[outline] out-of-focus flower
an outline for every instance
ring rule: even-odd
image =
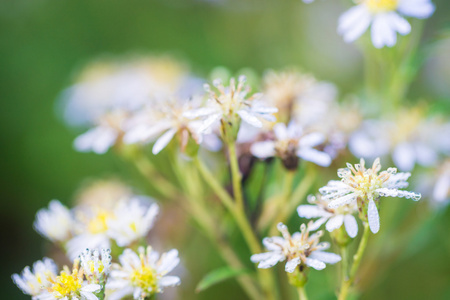
[[[31,271],[29,266],[25,267],[21,275],[15,274],[11,275],[14,282],[22,291],[24,293],[32,296],[33,300],[38,299],[37,297],[41,294],[45,292],[47,288],[51,287],[52,283],[52,278],[56,278],[58,272],[58,268],[53,260],[48,258],[43,258],[42,261],[38,261],[33,264],[33,271]]]
[[[319,194],[317,197],[310,195],[307,201],[313,205],[302,205],[298,206],[297,211],[299,216],[307,219],[320,218],[310,226],[310,230],[317,230],[320,226],[326,222],[326,228],[330,233],[344,225],[347,233],[352,238],[356,237],[358,230],[357,222],[353,214],[359,212],[355,203],[351,203],[334,208],[328,208],[329,201],[325,200]]]
[[[327,185],[318,190],[323,195],[323,199],[331,201],[328,205],[331,208],[336,208],[343,205],[348,205],[356,202],[360,213],[360,218],[364,221],[368,221],[371,231],[376,234],[379,230],[380,224],[377,206],[380,197],[401,197],[410,198],[416,201],[420,200],[421,195],[413,192],[398,190],[408,186],[407,179],[412,175],[409,173],[397,173],[397,168],[391,168],[378,174],[381,169],[380,159],[376,158],[371,168],[366,169],[364,159],[360,159],[360,164],[356,164],[353,168],[352,164],[347,164],[347,168],[339,169],[337,173],[342,180],[340,181],[329,181]]]
[[[53,242],[65,242],[70,238],[72,234],[72,230],[74,223],[72,212],[57,200],[52,200],[49,204],[48,209],[42,209],[37,212],[35,221],[33,225],[35,230],[44,237],[48,239]]]
[[[126,246],[141,238],[145,238],[152,227],[159,210],[158,204],[154,203],[149,205],[138,199],[131,199],[131,201],[119,203],[115,210],[115,218],[111,218],[107,221],[108,229],[108,235],[116,241],[117,245],[121,247]]]
[[[347,11],[339,18],[338,33],[341,34],[346,42],[352,42],[358,39],[371,25],[371,37],[373,45],[377,48],[381,48],[385,46],[391,47],[395,45],[397,40],[397,33],[404,35],[409,34],[411,27],[407,20],[401,16],[413,17],[421,19],[428,18],[433,14],[435,7],[430,0],[361,0],[358,4]]]
[[[51,285],[48,289],[37,297],[37,300],[54,300],[58,299],[71,300],[96,300],[98,299],[95,293],[100,292],[102,288],[99,284],[94,284],[84,281],[83,269],[79,269],[79,260],[76,259],[73,266],[72,273],[66,265],[56,278],[49,278]]]
[[[118,203],[124,199],[130,199],[133,195],[131,188],[121,181],[117,179],[113,178],[114,179],[98,179],[93,181],[89,181],[88,183],[83,185],[77,193],[75,197],[76,204],[82,206],[98,206],[107,209],[114,209]]]
[[[167,276],[179,263],[178,251],[172,248],[169,252],[162,254],[160,258],[158,252],[154,251],[149,245],[145,251],[143,247],[139,247],[139,255],[130,249],[125,249],[123,253],[119,258],[120,264],[113,264],[112,270],[107,285],[107,289],[112,291],[109,295],[108,299],[113,300],[119,300],[126,296],[133,296],[134,299],[143,299],[158,293],[162,293],[164,288],[170,286],[175,286],[180,284],[180,278],[176,276]]]
[[[138,143],[147,143],[156,140],[152,150],[153,154],[157,154],[166,147],[176,134],[178,133],[182,151],[186,149],[189,139],[193,138],[198,145],[203,141],[203,133],[199,130],[202,123],[200,120],[194,120],[185,116],[186,112],[199,108],[201,102],[199,98],[194,98],[190,99],[175,99],[154,104],[143,111],[136,114],[130,119],[127,131],[124,137],[124,142],[129,144]]]
[[[266,106],[257,98],[261,98],[261,94],[255,94],[248,98],[247,97],[250,90],[245,84],[245,76],[240,76],[237,85],[234,78],[231,79],[229,87],[225,87],[220,80],[214,80],[214,85],[219,93],[217,94],[211,90],[210,86],[206,84],[205,89],[209,94],[209,98],[206,106],[201,108],[185,112],[186,117],[193,119],[201,117],[205,119],[199,129],[200,133],[206,130],[220,120],[224,123],[234,126],[239,125],[241,119],[255,127],[262,127],[263,125],[260,119],[264,119],[272,122],[276,120],[273,114],[279,111],[275,108]]]
[[[433,191],[433,198],[436,202],[441,203],[448,202],[450,199],[450,159],[447,159],[447,161],[443,163],[438,173],[438,178],[434,186]]]
[[[104,286],[107,277],[109,273],[112,258],[110,254],[110,249],[101,249],[101,260],[100,258],[100,254],[98,250],[93,250],[86,249],[80,256],[80,263],[85,275],[89,283],[99,284],[102,286]]]
[[[275,135],[275,141],[269,140],[254,143],[251,147],[251,153],[255,156],[261,158],[266,158],[276,156],[281,158],[286,168],[291,169],[296,169],[298,162],[298,157],[315,163],[321,166],[329,166],[331,162],[331,159],[329,155],[313,148],[323,143],[325,139],[323,135],[319,133],[311,133],[304,135],[301,127],[294,122],[291,122],[288,127],[282,123],[277,123],[273,128]]]
[[[327,263],[333,264],[338,262],[342,259],[339,255],[322,251],[327,249],[331,246],[326,242],[319,242],[322,235],[322,231],[310,235],[310,228],[303,223],[300,228],[301,232],[296,232],[291,236],[287,228],[283,223],[278,223],[278,230],[282,233],[283,237],[272,237],[263,239],[263,243],[269,252],[251,255],[251,261],[255,263],[259,263],[258,268],[269,268],[280,262],[287,260],[285,267],[285,272],[292,273],[300,265],[311,267],[317,270],[321,270],[325,268]]]

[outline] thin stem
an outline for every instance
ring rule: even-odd
[[[353,261],[348,280],[343,281],[342,284],[338,300],[343,300],[347,299],[348,292],[352,285],[354,281],[366,247],[370,233],[368,222],[364,222],[364,232],[359,245]]]
[[[300,286],[302,287],[298,287],[297,290],[299,296],[299,300],[308,300],[308,299],[304,286]]]
[[[341,285],[344,285],[348,275],[348,259],[347,246],[340,246],[341,258]]]
[[[239,168],[238,160],[236,150],[236,145],[234,140],[230,140],[227,144],[228,146],[229,154],[229,158],[231,170],[232,181],[234,197],[235,198],[237,207],[241,210],[245,209],[244,208],[242,188],[241,181],[242,177]]]

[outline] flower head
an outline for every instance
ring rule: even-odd
[[[285,272],[292,273],[300,264],[300,269],[306,266],[311,267],[317,270],[321,270],[325,268],[327,263],[333,264],[338,262],[342,259],[339,255],[322,251],[330,247],[329,243],[319,241],[322,234],[322,230],[310,235],[311,228],[303,223],[300,228],[300,232],[296,232],[291,236],[285,224],[279,223],[278,228],[283,237],[272,237],[263,239],[263,243],[269,252],[251,255],[251,261],[255,263],[259,263],[258,268],[270,268],[279,262],[287,260],[285,267]]]
[[[79,259],[76,259],[71,272],[66,265],[60,273],[59,276],[48,278],[51,283],[46,292],[38,296],[39,300],[43,299],[54,300],[58,299],[71,300],[85,299],[88,300],[96,300],[98,299],[95,293],[99,292],[103,288],[98,284],[91,284],[84,281],[84,270],[79,268]]]
[[[35,221],[33,225],[36,231],[44,237],[54,242],[64,242],[70,238],[72,233],[73,221],[74,223],[73,216],[70,210],[64,206],[57,200],[52,200],[49,204],[48,209],[42,209],[37,212]]]
[[[401,16],[417,17],[421,19],[430,17],[436,8],[430,0],[362,0],[358,5],[353,7],[343,14],[339,20],[338,33],[341,34],[346,42],[352,42],[361,36],[368,28],[371,24],[371,34],[372,42],[376,48],[381,48],[385,46],[391,47],[396,44],[397,36],[397,32],[402,35],[409,34],[411,27],[407,20]]]
[[[23,293],[33,296],[33,299],[46,291],[44,290],[49,287],[53,284],[51,282],[52,278],[56,278],[58,270],[55,262],[51,259],[47,258],[43,258],[42,261],[34,262],[32,272],[28,266],[24,268],[21,275],[15,274],[12,275],[12,278],[15,284],[21,289]]]
[[[319,190],[325,200],[329,200],[329,208],[336,208],[343,205],[351,204],[356,202],[360,213],[360,218],[364,221],[368,221],[370,228],[373,233],[377,233],[379,229],[379,217],[376,204],[380,197],[400,197],[411,198],[416,201],[420,199],[421,195],[413,192],[398,190],[408,186],[407,180],[411,174],[409,173],[397,173],[397,168],[388,168],[388,170],[380,172],[381,168],[380,159],[376,158],[371,168],[365,168],[365,163],[364,159],[360,159],[360,164],[356,164],[353,168],[352,164],[347,164],[347,168],[337,170],[341,181],[331,181]]]
[[[291,122],[288,127],[283,123],[277,123],[273,128],[275,140],[268,140],[254,143],[251,147],[251,153],[255,156],[261,158],[266,158],[276,156],[281,158],[286,168],[291,169],[296,169],[298,162],[298,158],[313,162],[321,166],[329,166],[331,162],[331,157],[327,154],[314,148],[324,142],[324,136],[319,133],[315,133],[303,134],[302,129],[295,122]]]
[[[80,256],[80,260],[81,266],[87,279],[89,283],[101,284],[103,286],[105,283],[107,275],[108,276],[112,258],[110,254],[110,249],[101,249],[101,258],[98,250],[93,250],[86,249]]]
[[[145,251],[143,247],[139,247],[138,254],[130,249],[125,249],[123,253],[119,258],[120,264],[114,264],[106,287],[113,291],[108,298],[112,300],[121,299],[125,296],[132,295],[134,299],[144,299],[158,293],[162,293],[165,287],[178,285],[180,282],[180,278],[176,276],[166,276],[179,264],[178,251],[174,249],[164,254],[160,257],[149,245]]]
[[[357,222],[353,214],[358,211],[356,203],[351,203],[340,206],[336,208],[330,208],[328,205],[330,201],[323,199],[320,194],[317,197],[310,195],[307,200],[312,204],[310,205],[300,205],[297,209],[298,215],[301,217],[310,219],[315,218],[320,218],[312,224],[310,230],[317,230],[322,224],[326,223],[326,227],[327,231],[332,232],[344,225],[348,235],[352,238],[356,237],[358,230]]]

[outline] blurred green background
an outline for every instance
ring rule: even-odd
[[[12,283],[10,275],[21,270],[43,256],[48,249],[48,244],[32,229],[33,215],[53,198],[69,204],[73,193],[85,178],[118,174],[131,183],[135,174],[111,154],[101,156],[74,152],[72,142],[76,133],[66,127],[55,111],[55,103],[61,90],[68,86],[75,71],[91,59],[104,55],[120,55],[134,53],[171,53],[186,60],[196,72],[204,76],[215,66],[225,66],[236,72],[242,68],[249,67],[261,72],[269,68],[296,66],[315,74],[318,78],[335,82],[342,94],[358,91],[362,84],[362,58],[355,45],[345,45],[336,33],[337,18],[345,9],[344,1],[319,1],[310,5],[303,4],[300,0],[222,1],[167,0],[155,1],[95,1],[91,0],[63,1],[0,0],[0,94],[2,107],[0,111],[1,146],[0,151],[2,179],[0,219],[2,236],[1,269],[1,299],[28,299]],[[373,268],[365,272],[384,272],[374,280],[363,284],[366,290],[360,299],[450,299],[450,211],[446,208],[427,222],[428,229],[403,251],[396,261],[378,261]],[[422,98],[426,100],[449,100],[448,77],[440,75],[450,73],[438,62],[443,58],[448,60],[450,51],[430,49],[431,56],[410,93],[411,98]],[[231,281],[199,295],[194,294],[193,288],[203,272],[212,268],[202,263],[199,256],[199,262],[185,262],[187,278],[183,298],[214,299],[227,299],[239,294],[237,286]],[[438,9],[425,28],[425,41],[434,46],[449,28],[450,1],[434,1]],[[312,299],[333,299],[332,293],[319,291],[328,283],[316,281],[324,278],[313,274],[308,289],[318,291],[311,293]],[[412,207],[418,216],[423,206]],[[196,273],[190,276],[188,268],[196,268]],[[203,240],[202,235],[194,235],[193,239]],[[166,248],[179,245],[169,242]],[[392,242],[386,238],[387,247]],[[215,253],[206,253],[211,258]],[[196,249],[185,249],[195,253]],[[381,235],[373,239],[382,239]]]

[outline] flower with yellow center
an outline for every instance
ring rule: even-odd
[[[386,171],[380,172],[381,168],[380,159],[376,158],[371,168],[365,168],[365,163],[364,159],[360,159],[360,164],[356,164],[353,168],[352,164],[347,164],[347,168],[339,169],[337,172],[342,181],[329,181],[327,185],[318,190],[326,201],[330,201],[328,205],[331,209],[357,202],[360,217],[364,222],[368,221],[370,228],[373,233],[377,233],[379,229],[379,217],[376,204],[381,197],[400,197],[411,198],[416,201],[420,199],[421,195],[413,192],[398,190],[408,186],[407,179],[412,175],[409,173],[397,173],[396,168],[390,168]]]
[[[79,268],[79,260],[77,259],[74,263],[73,268],[71,273],[67,266],[64,267],[59,276],[55,278],[49,278],[49,281],[53,284],[47,288],[47,295],[44,294],[45,299],[60,299],[69,300],[82,299],[91,300],[98,299],[95,294],[101,291],[102,287],[98,284],[87,284],[84,280],[84,270]]]
[[[174,249],[161,255],[161,256],[149,246],[145,251],[143,247],[139,248],[138,253],[126,248],[123,253],[119,258],[120,264],[113,264],[112,270],[106,288],[112,291],[108,299],[114,300],[121,299],[125,296],[132,295],[134,299],[144,299],[158,293],[162,293],[164,288],[168,286],[174,286],[180,284],[180,279],[176,276],[166,276],[179,264],[178,251]]]
[[[311,267],[317,270],[321,270],[325,268],[327,263],[333,264],[338,262],[342,259],[339,255],[322,251],[330,247],[329,243],[319,241],[322,235],[321,231],[310,235],[312,221],[307,227],[304,223],[300,227],[300,231],[291,235],[285,225],[280,222],[277,226],[283,237],[277,236],[263,239],[263,243],[269,252],[251,255],[251,261],[255,263],[259,263],[258,268],[269,268],[282,261],[287,260],[285,267],[285,271],[289,273],[293,273],[299,265],[301,270],[306,267]]]
[[[13,274],[12,278],[15,284],[21,289],[23,293],[35,297],[41,294],[46,292],[46,288],[48,288],[52,285],[52,281],[57,275],[58,270],[55,262],[51,259],[47,258],[43,258],[42,261],[34,262],[32,272],[29,266],[25,267],[21,274]]]
[[[377,48],[381,48],[385,46],[391,47],[395,45],[397,41],[397,32],[401,35],[405,35],[409,34],[411,27],[409,23],[403,16],[423,19],[430,17],[433,13],[435,8],[433,4],[430,0],[361,0],[358,4],[347,11],[339,18],[338,33],[341,34],[346,42],[352,42],[358,39],[371,25],[371,36],[373,45]]]
[[[101,260],[100,258],[100,254],[98,250],[93,250],[86,249],[80,256],[81,266],[87,279],[90,283],[94,283],[104,285],[107,277],[108,276],[112,258],[110,254],[110,249],[101,249]]]

